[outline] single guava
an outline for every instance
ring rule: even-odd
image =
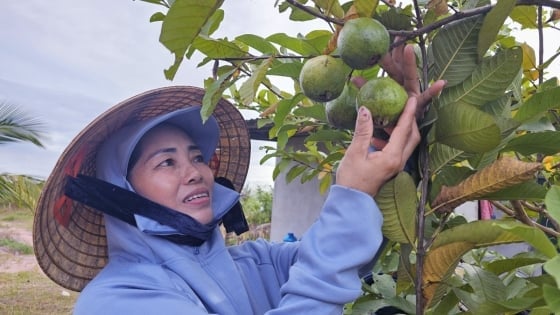
[[[353,69],[365,69],[374,65],[376,60],[388,51],[390,44],[390,37],[388,32],[384,25],[373,18],[362,17],[349,20],[346,22],[340,31],[337,40],[338,52],[342,60]]]
[[[300,73],[299,80],[302,91],[307,97],[315,101],[322,102],[326,102],[337,98],[343,91],[350,69],[345,65],[343,61],[338,58],[333,57],[329,55],[320,55],[310,59],[304,63]]]
[[[359,89],[357,97],[357,106],[366,106],[370,111],[373,118],[374,127],[383,128],[394,125],[398,119],[406,104],[408,97],[406,90],[398,83],[390,77],[372,78],[368,81]]]
[[[340,129],[354,129],[357,116],[356,103],[356,97],[359,89],[351,82],[348,82],[345,86],[341,95],[337,98],[326,103],[325,106],[325,110],[327,121],[333,127]]]

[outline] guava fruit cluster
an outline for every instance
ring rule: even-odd
[[[339,58],[329,55],[321,55],[310,59],[304,64],[300,73],[299,80],[302,91],[308,98],[318,102],[326,102],[325,111],[328,123],[335,128],[344,129],[352,129],[355,124],[358,106],[365,105],[372,113],[375,126],[381,128],[393,125],[404,107],[407,97],[406,91],[396,82],[389,78],[376,78],[369,81],[358,90],[349,80],[351,70],[362,70],[374,66],[381,57],[388,51],[390,44],[390,36],[383,24],[373,18],[361,17],[346,21],[337,38],[337,51]]]

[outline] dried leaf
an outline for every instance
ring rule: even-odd
[[[428,9],[433,10],[436,14],[436,16],[441,16],[447,14],[448,10],[448,6],[447,1],[443,0],[430,0],[427,5]]]
[[[456,186],[451,187],[443,186],[440,192],[431,205],[433,211],[448,212],[464,202],[477,199],[487,194],[499,191],[505,188],[516,185],[533,178],[535,172],[544,168],[541,163],[520,161],[514,158],[504,157],[495,161],[495,162],[467,178]]]
[[[554,22],[560,19],[560,10],[558,9],[554,9],[551,14],[550,18],[546,21],[547,23],[550,22]]]

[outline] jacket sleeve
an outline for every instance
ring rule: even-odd
[[[359,275],[359,269],[372,261],[383,240],[381,229],[383,221],[383,217],[371,196],[358,191],[337,185],[333,185],[326,200],[321,213],[318,219],[303,236],[300,242],[296,260],[289,271],[289,279],[281,288],[282,297],[278,307],[267,313],[268,315],[291,314],[341,314],[343,305],[354,300],[361,294],[361,281]]]

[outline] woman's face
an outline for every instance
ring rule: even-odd
[[[211,169],[203,160],[202,153],[185,132],[175,126],[163,124],[155,127],[146,133],[138,144],[140,151],[139,157],[128,175],[128,179],[137,193],[151,200],[167,207],[189,215],[202,224],[206,224],[212,221],[213,215],[211,204],[214,179]]]

